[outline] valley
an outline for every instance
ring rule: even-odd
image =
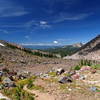
[[[85,53],[86,51],[89,53],[93,51],[93,53],[100,51],[99,46],[100,41],[100,37],[99,36],[94,39],[88,43],[82,46],[76,53],[71,55],[64,58],[60,58],[55,56],[56,55],[50,52],[46,52],[39,50],[34,50],[28,49],[16,44],[7,42],[5,41],[0,41],[0,89],[1,97],[0,95],[1,100],[4,98],[4,100],[99,100],[100,96],[100,82],[99,78],[100,70],[100,63],[99,59],[94,59],[93,60],[81,58],[77,59],[71,58],[79,52],[81,52],[81,54]],[[96,53],[98,57],[99,58],[99,53]],[[90,49],[90,44],[92,44],[91,48]],[[96,48],[95,50],[93,49]],[[12,94],[13,91],[13,96]]]

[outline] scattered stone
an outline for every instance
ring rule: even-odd
[[[2,81],[5,87],[15,87],[15,85],[13,81],[11,81],[11,79],[7,77],[6,78],[5,77],[3,81]]]
[[[68,90],[71,91],[73,90],[69,88]]]
[[[79,73],[77,73],[73,75],[72,78],[74,80],[81,78],[80,77]]]
[[[80,75],[80,80],[85,80],[86,78],[86,76],[82,75]]]
[[[67,73],[71,76],[76,74],[76,71],[74,70]]]
[[[92,74],[95,74],[96,72],[95,68],[94,70],[93,68],[91,71]]]
[[[57,70],[56,74],[59,75],[60,75],[66,71],[62,68],[60,68],[58,69]]]
[[[80,70],[80,71],[84,71],[91,70],[91,67],[89,66],[83,66]]]
[[[3,71],[0,71],[0,76],[2,76],[3,75]]]
[[[94,86],[92,87],[90,87],[90,89],[92,92],[96,92],[97,90],[98,89]]]
[[[74,80],[70,77],[64,77],[60,79],[59,82],[60,83],[65,84],[66,83],[70,83]]]
[[[11,99],[5,96],[1,93],[0,94],[0,100],[11,100]]]
[[[39,77],[43,78],[47,78],[51,77],[47,74],[44,74]]]

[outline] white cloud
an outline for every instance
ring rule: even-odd
[[[73,21],[82,20],[94,14],[92,13],[82,13],[78,14],[64,13],[59,13],[58,15],[54,16],[54,18],[53,23],[57,23],[67,21],[68,20]]]
[[[30,36],[26,35],[25,37],[26,39],[30,39]]]
[[[53,41],[54,44],[58,44],[58,41]]]
[[[23,7],[20,5],[16,3],[12,0],[0,0],[0,17],[7,17],[20,16],[27,14],[29,13],[26,11],[25,11],[24,7]]]
[[[23,11],[14,11],[16,12],[12,12],[4,13],[0,14],[0,17],[8,17],[21,16],[27,14],[27,12]]]
[[[24,24],[24,26],[32,29],[32,31],[36,29],[41,29],[39,28],[43,29],[46,29],[51,27],[51,25],[48,25],[50,24],[46,21],[38,21],[32,20]]]
[[[39,25],[42,29],[50,28],[50,26],[47,21],[41,21],[40,20]]]
[[[62,44],[58,43],[58,41],[52,41],[54,42],[50,42],[40,43],[20,43],[21,45],[30,46],[57,46]]]
[[[57,44],[51,43],[20,43],[20,45],[27,46],[57,46]]]
[[[6,30],[0,29],[0,33],[4,33],[7,34],[10,33]]]
[[[69,40],[72,40],[70,39],[56,39],[55,41],[51,42],[39,43],[20,43],[21,45],[30,46],[58,46],[67,45]]]
[[[40,25],[47,25],[49,23],[45,21],[40,21]]]

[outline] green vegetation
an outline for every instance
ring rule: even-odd
[[[66,84],[60,84],[60,89],[63,90],[67,88],[69,86]]]
[[[74,70],[80,70],[82,66],[89,66],[95,69],[100,68],[100,64],[95,64],[95,61],[87,60],[81,60],[78,65],[74,67]]]
[[[16,83],[18,87],[18,85],[19,85],[23,87],[23,86],[28,84],[28,79],[23,79],[25,80],[20,80]]]
[[[100,69],[100,64],[96,64],[96,62],[95,61],[87,60],[81,60],[79,64],[73,68],[75,69],[73,70],[80,70],[82,66],[89,66],[93,68],[94,69]]]
[[[100,92],[99,88],[98,90],[97,88],[96,92]]]
[[[34,52],[30,50],[32,49],[28,49],[24,48],[23,50],[27,53],[32,54],[30,55],[35,55],[41,57],[47,57],[51,58],[55,58],[57,57],[52,54],[51,53],[47,54],[41,53],[40,51],[36,51]]]
[[[78,65],[76,66],[75,66],[74,70],[80,70],[81,68],[82,67]]]
[[[33,53],[30,49],[24,48],[23,49],[24,53],[25,52],[33,55]]]
[[[34,76],[28,79],[20,80],[17,82],[16,83],[17,86],[15,88],[11,88],[7,89],[5,88],[2,90],[3,94],[4,94],[13,100],[34,100],[34,95],[33,95],[29,93],[24,90],[23,89],[24,86],[27,85],[28,85],[29,88],[33,87],[33,81],[37,78]],[[13,94],[12,95],[12,93],[13,93]]]
[[[28,79],[20,80],[15,84],[23,86],[29,84],[29,85],[33,83],[31,82],[34,82],[36,78],[36,76],[33,76]]]
[[[92,65],[92,68],[96,69],[100,69],[100,64],[94,64],[96,65]]]
[[[15,88],[3,89],[3,93],[7,96],[11,98],[13,100],[34,100],[34,96],[33,95],[28,93],[29,92],[24,91],[22,86],[20,85]],[[12,93],[13,93],[13,94],[12,95]]]
[[[27,85],[27,88],[30,89],[40,90],[43,91],[45,89],[43,87],[36,85],[35,86],[33,82],[35,81],[34,78],[30,78],[26,80],[25,80],[22,82],[20,82],[20,87],[22,84],[22,86]],[[24,84],[25,85],[23,85],[23,84]]]
[[[43,57],[56,58],[56,56],[51,53],[47,54],[42,53],[38,51],[33,52],[31,49],[27,48],[22,48],[24,49],[20,48],[19,48],[16,46],[8,43],[7,46],[8,47],[13,49],[17,49],[22,50],[27,53],[29,54],[38,56]]]
[[[33,80],[29,79],[28,82],[27,87],[30,88],[33,86]]]
[[[14,49],[18,49],[18,47],[11,44],[7,43],[7,47]]]
[[[51,53],[48,54],[44,54],[38,51],[37,52],[33,52],[33,56],[34,55],[42,57],[47,57],[52,58],[56,58],[56,56]]]
[[[49,74],[48,72],[49,76],[55,77],[56,76],[57,76],[56,72],[49,72]]]
[[[92,65],[92,61],[90,60],[81,60],[79,64],[81,66],[91,66]]]
[[[58,54],[62,56],[60,57],[64,57],[70,55],[71,55],[76,52],[79,48],[71,46],[67,46],[65,47],[61,47],[52,49],[48,49],[44,50],[43,51],[55,54]]]
[[[31,87],[29,87],[27,88],[37,90],[44,91],[44,88],[42,86],[38,85],[36,85],[32,84]]]

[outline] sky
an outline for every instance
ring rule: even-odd
[[[0,40],[4,40],[20,44],[31,45],[64,45],[71,44],[79,42],[85,43],[100,34],[100,0],[0,0]]]

